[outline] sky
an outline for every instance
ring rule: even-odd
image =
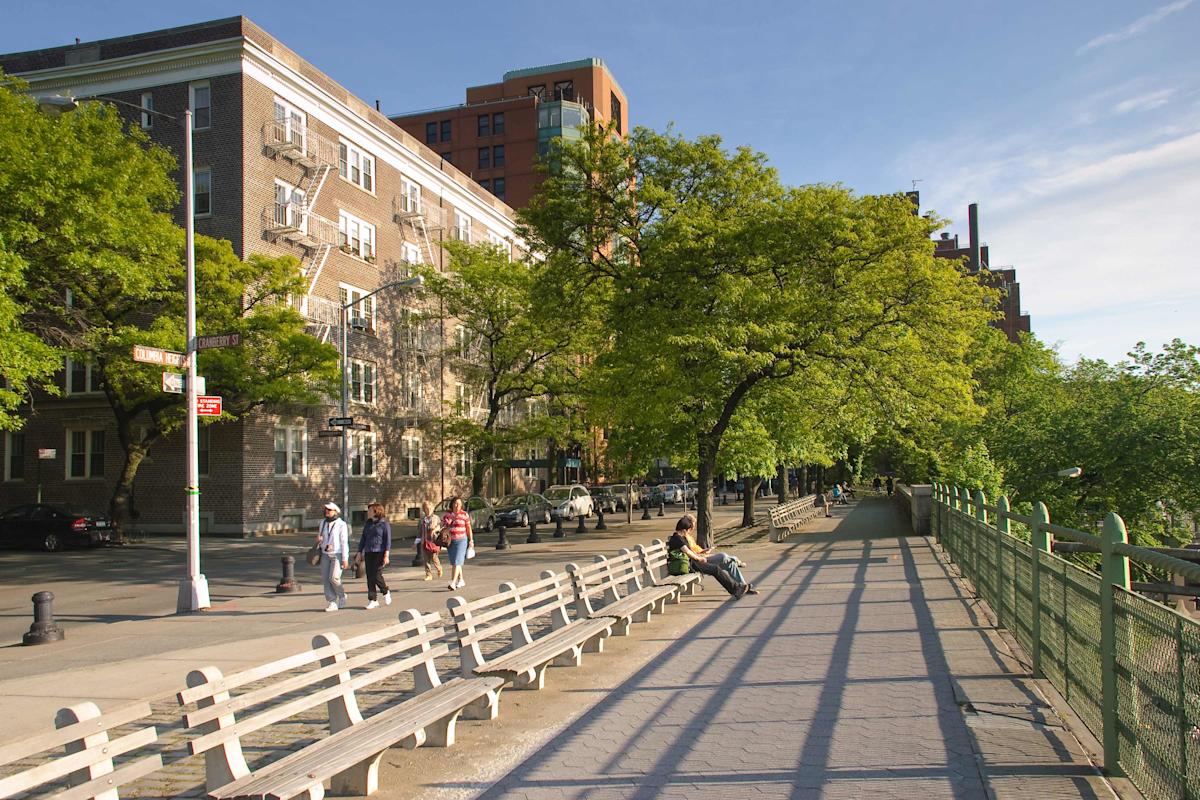
[[[1200,0],[1014,0],[1004,3],[934,0],[739,0],[661,0],[537,3],[524,0],[446,3],[210,0],[202,4],[143,0],[0,0],[0,53],[36,49],[244,14],[361,98],[393,113],[461,103],[467,86],[499,81],[504,71],[588,57],[602,57],[626,93],[631,123],[690,136],[718,133],[728,144],[763,151],[787,184],[839,183],[863,194],[920,189],[923,209],[935,211],[965,243],[967,203],[980,204],[981,237],[990,247],[992,267],[1015,267],[1034,333],[1070,361],[1080,357],[1120,360],[1140,340],[1155,349],[1175,337],[1200,345],[1200,255],[1190,246],[1200,220]]]

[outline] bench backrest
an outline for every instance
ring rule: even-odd
[[[592,603],[594,599],[601,598],[608,604],[620,599],[623,586],[626,596],[640,590],[642,569],[639,556],[624,547],[616,556],[610,558],[602,555],[596,555],[591,565],[568,564],[566,568],[571,578],[578,616],[585,617],[597,611]]]
[[[94,703],[86,702],[58,711],[55,722],[57,730],[0,746],[0,766],[28,758],[42,752],[63,747],[65,754],[39,765],[0,779],[0,797],[7,798],[65,778],[71,787],[51,795],[62,800],[85,800],[89,798],[117,800],[119,787],[163,767],[161,755],[157,754],[115,766],[114,758],[154,744],[157,740],[156,728],[149,726],[111,740],[108,733],[114,728],[131,723],[152,713],[149,704],[142,702],[103,714]]]
[[[519,586],[512,582],[501,583],[497,593],[470,602],[459,596],[448,598],[447,605],[463,655],[464,675],[470,676],[470,669],[485,662],[479,644],[488,639],[511,632],[514,648],[530,643],[534,640],[528,624],[547,615],[554,630],[571,624],[567,609],[573,598],[566,576],[544,569],[537,581]]]
[[[660,539],[653,539],[649,546],[638,545],[636,549],[641,558],[644,580],[647,585],[658,585],[660,579],[668,574],[668,552],[665,542]]]
[[[441,684],[433,660],[449,653],[441,617],[411,609],[401,612],[400,623],[344,640],[330,632],[313,637],[312,649],[227,676],[214,666],[195,670],[187,676],[188,687],[176,696],[181,707],[196,706],[182,715],[185,728],[199,728],[200,735],[188,742],[191,754],[205,753],[209,790],[249,774],[241,749],[240,737],[325,703],[332,733],[363,721],[354,692],[411,669],[417,691],[424,691]]]

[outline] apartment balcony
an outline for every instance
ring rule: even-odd
[[[444,209],[438,206],[431,206],[420,201],[420,199],[409,195],[401,195],[393,197],[393,221],[398,224],[406,222],[423,224],[426,229],[439,229],[444,227]]]
[[[262,219],[265,232],[271,241],[283,240],[311,250],[324,246],[336,246],[339,242],[338,224],[320,216],[298,203],[276,203],[264,207],[262,214]]]
[[[336,143],[331,141],[293,120],[275,120],[264,125],[262,130],[263,146],[269,155],[281,157],[299,165],[307,171],[312,171],[322,167],[336,167],[338,160],[338,148]]]

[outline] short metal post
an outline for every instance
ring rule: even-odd
[[[502,524],[497,525],[498,535],[498,540],[495,546],[495,549],[500,550],[505,550],[511,548],[507,538],[507,534],[505,526]]]
[[[598,519],[595,528],[598,531],[607,530],[607,526],[604,519],[604,514],[602,509],[598,509],[597,514]]]
[[[1129,592],[1130,585],[1129,557],[1114,552],[1114,544],[1127,544],[1128,538],[1125,524],[1119,515],[1110,512],[1105,518],[1101,539],[1101,576],[1100,597],[1101,623],[1102,735],[1105,769],[1112,775],[1123,775],[1119,765],[1120,755],[1117,716],[1118,707],[1117,696],[1115,617],[1115,595],[1117,587]]]
[[[728,504],[727,494],[723,491],[721,495],[721,506],[727,506]]]
[[[299,591],[301,587],[299,583],[295,580],[294,571],[295,560],[293,556],[289,555],[281,556],[281,562],[282,572],[281,579],[276,588],[276,593],[285,593]]]
[[[648,520],[652,519],[650,511],[650,504],[647,498],[642,504],[643,510],[641,517],[642,520]]]
[[[534,544],[539,543],[542,541],[540,536],[537,531],[537,521],[530,519],[529,522],[529,534],[526,541],[527,544]]]
[[[578,517],[578,524],[576,530],[577,534],[583,534],[587,532],[585,518],[584,514],[580,513]]]
[[[555,518],[556,526],[553,538],[565,538],[565,534],[563,526],[563,517],[560,515]]]
[[[24,634],[22,644],[27,645],[45,644],[65,639],[64,629],[55,622],[53,614],[53,607],[54,593],[47,591],[36,592],[32,597],[34,608],[34,620],[28,632]]]
[[[661,517],[665,515],[665,500],[660,501],[660,507],[657,516]]]
[[[1048,507],[1040,501],[1034,506],[1030,548],[1031,564],[1031,600],[1032,618],[1031,623],[1032,657],[1032,672],[1035,679],[1044,677],[1042,665],[1042,642],[1041,627],[1042,607],[1041,584],[1041,567],[1042,553],[1051,553],[1051,548],[1048,527],[1049,523]]]

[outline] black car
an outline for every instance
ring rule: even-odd
[[[495,516],[498,524],[503,524],[507,527],[526,527],[531,519],[538,523],[547,523],[551,521],[549,501],[541,494],[532,493],[523,495],[515,494],[508,495],[500,499],[495,505]]]
[[[29,504],[12,508],[0,514],[0,543],[9,546],[32,546],[51,551],[55,551],[74,546],[79,547],[94,546],[111,540],[112,530],[110,520],[106,517],[92,514],[67,506],[54,506],[43,504]]]
[[[618,499],[611,486],[595,486],[589,487],[589,491],[593,498],[595,507],[600,510],[611,514],[616,512],[618,505]]]

